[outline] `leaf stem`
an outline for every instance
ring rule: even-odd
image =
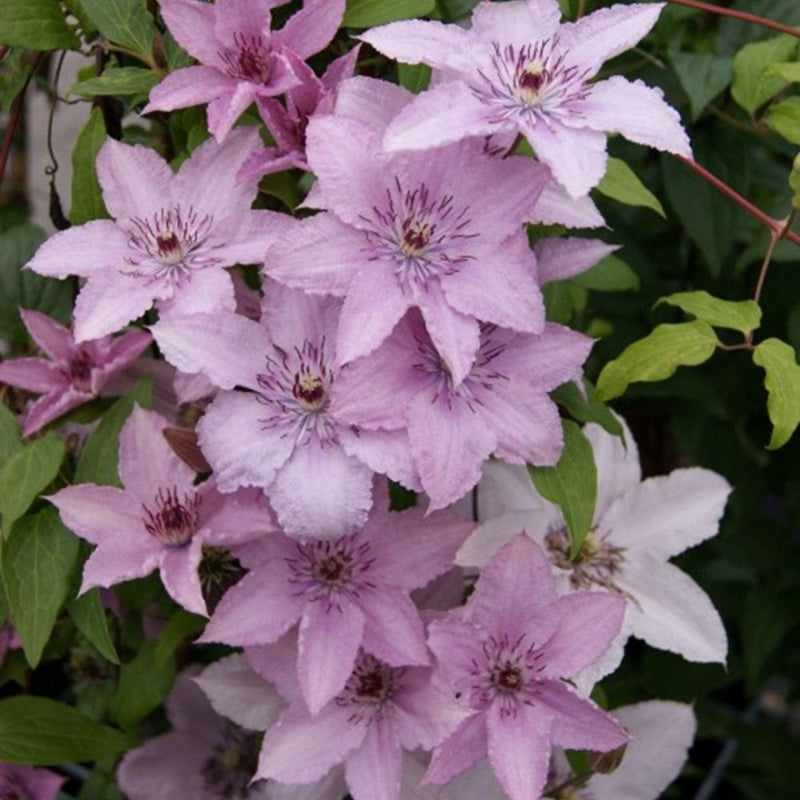
[[[765,254],[760,271],[753,299],[757,304],[759,302],[766,274],[778,241],[789,236],[790,229],[798,213],[798,209],[794,208],[783,222],[779,230],[773,230],[770,242]]]
[[[760,16],[715,5],[697,0],[666,0],[669,2],[698,10],[716,14],[733,18],[775,30],[796,37],[800,37],[800,30]]]

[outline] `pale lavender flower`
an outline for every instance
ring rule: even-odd
[[[417,311],[412,308],[377,351],[342,368],[333,398],[331,412],[365,430],[407,430],[413,459],[423,488],[431,500],[431,508],[441,508],[458,499],[479,480],[482,463],[492,454],[516,464],[552,465],[557,461],[563,446],[561,422],[555,405],[548,396],[548,392],[579,375],[592,342],[580,334],[558,325],[547,324],[541,335],[517,333],[490,325],[481,325],[479,346],[475,361],[464,380],[456,384],[444,360],[434,346]]]
[[[48,770],[20,764],[0,763],[0,799],[5,800],[54,800],[66,778]]]
[[[27,266],[39,273],[60,278],[77,274],[88,279],[77,297],[74,315],[77,342],[112,333],[155,305],[163,313],[210,313],[235,307],[234,287],[225,266],[259,262],[285,222],[285,214],[249,208],[257,192],[257,179],[239,183],[235,176],[260,139],[253,127],[234,132],[222,146],[211,140],[198,147],[174,175],[167,163],[153,150],[108,139],[97,156],[97,170],[105,204],[114,220],[96,220],[59,232],[44,242]]]
[[[213,478],[199,485],[194,484],[195,474],[171,449],[162,433],[168,422],[158,414],[135,407],[120,434],[119,474],[124,488],[84,484],[67,487],[48,498],[58,509],[65,524],[78,535],[97,546],[85,565],[81,593],[95,586],[108,587],[117,583],[146,575],[158,567],[165,588],[177,603],[193,613],[206,614],[206,608],[198,571],[205,546],[229,547],[276,531],[271,515],[259,492],[251,490],[225,495],[218,493]]]
[[[162,320],[152,331],[167,359],[182,371],[204,373],[221,389],[198,425],[200,445],[223,492],[242,486],[258,486],[265,490],[284,530],[291,536],[319,538],[340,537],[362,527],[371,504],[372,472],[382,472],[414,489],[417,485],[404,432],[358,431],[331,413],[330,394],[338,379],[335,343],[341,302],[334,298],[313,297],[266,280],[261,323],[231,314],[199,315]],[[237,386],[251,391],[232,391]]]
[[[3,361],[0,365],[0,382],[43,394],[27,411],[23,425],[23,436],[29,436],[66,412],[96,397],[105,384],[139,357],[152,341],[151,335],[144,331],[132,331],[116,337],[108,336],[76,344],[71,331],[39,311],[20,309],[20,315],[31,337],[48,358],[28,357]]]
[[[724,662],[728,643],[721,619],[706,593],[686,574],[668,562],[670,558],[716,534],[731,487],[721,475],[698,467],[681,469],[642,481],[635,442],[625,423],[624,442],[591,423],[583,429],[591,444],[598,473],[598,498],[593,524],[576,559],[569,559],[569,540],[563,516],[558,507],[539,497],[525,469],[501,463],[486,464],[478,490],[478,506],[481,524],[460,550],[456,561],[463,565],[480,566],[521,530],[543,547],[562,593],[591,588],[613,593],[627,600],[623,627],[607,656],[581,678],[586,687],[619,665],[628,636],[633,635],[658,648],[678,653],[695,662]]]
[[[566,682],[602,655],[620,628],[625,604],[621,597],[603,593],[584,592],[559,598],[549,566],[539,547],[521,534],[504,547],[483,570],[466,605],[429,625],[429,643],[443,678],[469,715],[434,752],[424,783],[443,784],[488,755],[493,772],[511,800],[538,798],[546,782],[552,746],[603,752],[616,749],[629,739],[619,724],[590,701],[578,695]]]
[[[223,597],[206,629],[202,640],[245,646],[274,643],[299,621],[300,631],[297,659],[298,678],[304,700],[314,714],[344,688],[360,648],[393,666],[428,664],[422,620],[408,594],[449,569],[454,554],[472,527],[444,511],[425,516],[417,507],[399,513],[389,512],[385,481],[381,481],[378,497],[364,529],[352,535],[331,540],[301,542],[276,534],[239,549],[237,555],[250,572]]]
[[[429,21],[400,21],[368,31],[360,37],[384,54],[407,63],[426,63],[441,70],[445,78],[402,111],[387,131],[384,143],[389,150],[431,148],[467,137],[520,134],[527,138],[539,159],[552,168],[553,176],[575,197],[584,195],[602,179],[606,165],[606,131],[616,132],[638,143],[690,157],[691,149],[677,113],[667,105],[660,90],[616,76],[593,82],[603,63],[636,44],[653,27],[664,3],[617,5],[588,14],[576,22],[561,24],[558,0],[515,0],[502,3],[480,2],[473,13],[471,29]]]
[[[165,111],[208,103],[208,127],[219,143],[227,136],[238,117],[252,104],[281,94],[302,82],[302,61],[328,45],[341,22],[345,5],[344,0],[306,0],[304,7],[290,18],[280,31],[271,31],[271,8],[285,4],[286,0],[219,0],[211,4],[194,0],[160,0],[162,16],[174,38],[201,64],[176,70],[151,90],[149,103],[142,112]]]
[[[530,333],[540,333],[544,323],[544,308],[523,223],[530,218],[550,171],[532,160],[520,158],[495,159],[485,153],[482,142],[471,140],[430,151],[387,155],[378,149],[387,115],[413,97],[409,92],[382,81],[356,78],[341,86],[335,114],[311,120],[307,133],[307,159],[318,180],[312,201],[328,211],[305,220],[266,253],[265,272],[280,282],[307,291],[344,297],[336,350],[341,364],[370,353],[386,338],[409,307],[419,308],[432,338],[457,384],[465,377],[479,347],[479,320]]]

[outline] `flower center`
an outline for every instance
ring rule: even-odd
[[[251,36],[246,36],[242,34],[234,34],[235,49],[223,51],[220,55],[227,65],[229,76],[248,82],[266,84],[269,80],[271,72],[269,62],[269,50],[265,47],[263,39],[259,35]]]
[[[400,246],[402,250],[407,256],[414,257],[421,255],[427,246],[435,230],[435,226],[429,223],[423,222],[406,222],[403,226],[403,234]]]
[[[80,348],[70,360],[67,370],[67,377],[71,385],[76,389],[82,392],[88,393],[92,392],[91,382],[93,361],[91,356],[85,349]]]
[[[362,702],[375,703],[383,702],[390,694],[392,690],[392,672],[389,666],[373,659],[375,663],[370,670],[355,674],[357,685],[355,689],[355,694]]]
[[[323,379],[317,375],[306,372],[295,374],[292,392],[294,396],[302,406],[311,411],[317,411],[323,406],[326,400],[326,394]]]
[[[159,255],[162,262],[169,264],[177,264],[181,262],[183,258],[183,254],[180,242],[176,234],[169,229],[164,231],[159,231],[156,235],[156,241]]]
[[[257,733],[247,732],[229,723],[222,738],[215,744],[212,753],[202,766],[201,771],[205,787],[212,795],[229,800],[245,800],[255,792],[260,794],[259,784],[250,785],[251,779],[257,768],[260,748],[260,737]]]
[[[542,88],[546,83],[548,75],[543,65],[538,61],[534,61],[526,66],[520,73],[518,79],[518,95],[521,101],[526,105],[532,106],[539,102],[541,95]]]
[[[509,692],[515,692],[521,688],[523,684],[523,678],[520,669],[507,661],[504,664],[495,666],[492,671],[490,681],[493,686],[500,691]]]
[[[586,536],[575,559],[570,558],[571,544],[569,534],[564,526],[548,531],[545,537],[545,545],[551,562],[561,569],[568,571],[571,586],[575,589],[583,589],[595,585],[620,594],[626,594],[615,584],[615,577],[622,569],[625,559],[625,548],[616,546],[608,541],[608,535],[598,535],[596,528],[591,529]]]
[[[146,516],[144,521],[145,529],[161,543],[169,547],[179,547],[189,543],[197,528],[199,515],[200,497],[195,493],[185,493],[182,501],[178,498],[177,487],[166,490],[160,488],[155,499],[155,512],[143,505]]]
[[[315,565],[315,574],[318,579],[327,584],[331,585],[346,582],[350,574],[350,567],[349,560],[344,558],[340,554],[336,554],[323,559]]]
[[[394,696],[401,690],[402,677],[406,668],[394,668],[361,650],[357,658],[353,671],[347,681],[344,689],[335,699],[337,706],[350,708],[352,712],[347,721],[355,724],[364,723],[368,724],[382,715],[386,707],[390,705]]]

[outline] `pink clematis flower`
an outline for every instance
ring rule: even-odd
[[[584,195],[603,177],[606,165],[606,132],[616,132],[635,142],[690,158],[690,145],[677,113],[667,105],[660,90],[617,76],[592,82],[604,62],[636,44],[654,25],[664,3],[617,5],[588,14],[576,22],[561,24],[558,0],[514,0],[502,3],[480,2],[473,13],[471,29],[429,21],[401,21],[367,31],[361,38],[389,57],[408,63],[426,63],[441,70],[445,79],[413,101],[391,124],[383,141],[389,151],[436,147],[465,137],[521,134],[529,141],[538,158],[551,168],[554,176],[574,198]]]
[[[442,508],[462,496],[479,480],[482,464],[491,454],[516,464],[533,463],[547,466],[556,462],[563,446],[561,424],[557,409],[546,393],[579,375],[592,343],[588,338],[559,325],[547,324],[541,335],[517,333],[489,325],[481,325],[479,348],[473,365],[461,383],[457,384],[427,333],[421,315],[413,308],[375,352],[342,368],[331,405],[332,413],[366,430],[407,430],[412,456],[432,509]]]
[[[384,480],[376,490],[378,498],[363,531],[334,540],[301,542],[282,536],[270,536],[237,551],[240,559],[251,572],[225,594],[207,627],[202,640],[245,646],[273,643],[299,621],[300,631],[297,659],[298,680],[306,703],[314,714],[342,690],[352,670],[359,648],[394,666],[427,664],[429,660],[421,618],[408,594],[449,569],[454,554],[473,526],[443,511],[426,516],[417,508],[398,513],[389,512]]]
[[[108,336],[76,344],[71,331],[44,314],[36,311],[21,309],[20,314],[31,337],[48,358],[28,357],[0,362],[0,381],[27,390],[44,394],[27,411],[23,425],[23,436],[30,436],[66,412],[96,397],[105,384],[139,357],[152,341],[151,335],[144,331],[132,331],[116,337]]]
[[[240,115],[254,102],[262,102],[303,83],[303,61],[329,44],[341,23],[345,5],[344,0],[306,0],[304,7],[290,18],[280,31],[270,31],[271,8],[285,4],[289,0],[218,0],[211,4],[194,0],[160,0],[162,16],[173,36],[201,64],[176,70],[151,90],[149,103],[142,112],[165,111],[208,103],[208,127],[218,142],[222,142]]]
[[[442,785],[487,755],[493,772],[511,800],[528,800],[539,797],[546,781],[552,746],[605,752],[627,743],[627,734],[613,718],[574,691],[566,682],[602,655],[620,628],[625,605],[622,598],[604,593],[585,592],[559,599],[549,566],[540,549],[521,534],[504,547],[483,570],[466,605],[429,625],[429,643],[443,677],[469,714],[452,735],[435,749],[424,782]]]
[[[479,345],[479,319],[519,331],[540,333],[544,324],[544,308],[523,223],[531,217],[538,198],[549,177],[549,170],[529,158],[494,159],[485,153],[482,142],[471,140],[430,151],[387,155],[379,151],[380,138],[390,113],[410,101],[411,93],[382,81],[356,77],[341,87],[335,114],[313,119],[308,126],[308,161],[318,180],[311,202],[328,210],[302,222],[267,253],[264,272],[282,283],[307,291],[344,297],[336,350],[341,364],[370,353],[386,338],[409,307],[417,307],[456,384],[468,373]]]
[[[198,147],[175,175],[155,150],[108,140],[97,155],[97,170],[105,204],[114,220],[97,220],[59,232],[44,242],[27,266],[42,274],[61,278],[76,274],[88,279],[78,295],[75,308],[75,335],[78,342],[112,333],[150,309],[154,302],[161,313],[185,313],[214,312],[235,307],[234,286],[225,266],[260,262],[285,220],[285,214],[249,208],[257,192],[257,179],[239,183],[235,175],[260,140],[256,129],[236,130],[222,146],[211,140]]]
[[[276,531],[271,515],[259,492],[244,491],[231,495],[219,494],[212,478],[199,485],[194,484],[195,474],[170,448],[162,434],[168,422],[159,415],[136,407],[120,433],[119,473],[124,488],[84,484],[67,487],[48,498],[58,509],[65,524],[78,535],[97,546],[85,565],[81,591],[97,586],[108,587],[117,583],[146,575],[158,567],[166,590],[178,604],[193,613],[206,614],[198,569],[205,546],[228,547]]]
[[[54,800],[66,779],[51,771],[20,764],[0,763],[0,798],[11,800]]]

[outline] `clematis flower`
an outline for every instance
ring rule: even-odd
[[[530,333],[540,333],[544,323],[544,308],[523,223],[531,216],[550,171],[528,158],[496,159],[485,154],[482,141],[468,141],[424,152],[385,155],[378,147],[388,114],[405,104],[413,96],[402,88],[380,81],[357,77],[341,87],[335,114],[310,121],[307,134],[307,159],[319,182],[312,201],[328,210],[303,221],[267,253],[264,272],[282,283],[314,293],[344,297],[336,351],[341,364],[370,353],[383,342],[409,307],[419,308],[431,337],[457,385],[469,371],[479,345],[479,320]]]
[[[400,21],[376,28],[360,36],[383,54],[406,63],[426,63],[440,70],[446,78],[414,100],[389,126],[383,143],[389,151],[435,147],[471,136],[525,136],[540,159],[574,198],[584,195],[603,177],[606,165],[606,132],[616,132],[635,142],[690,157],[690,145],[677,113],[665,103],[662,91],[618,76],[592,81],[604,62],[636,44],[654,25],[664,3],[617,5],[591,13],[572,23],[561,24],[558,0],[514,0],[503,3],[479,3],[473,12],[471,29],[429,21]]]
[[[384,480],[376,490],[378,497],[363,531],[333,540],[300,542],[281,535],[266,537],[238,551],[238,556],[250,572],[224,595],[201,640],[245,646],[274,643],[299,621],[300,629],[296,668],[303,698],[314,715],[344,688],[360,648],[393,666],[424,665],[429,662],[422,621],[408,594],[451,568],[453,555],[472,527],[444,511],[425,516],[417,507],[398,513],[388,511],[388,496]]]
[[[48,498],[58,508],[63,522],[78,535],[97,546],[85,565],[81,593],[95,586],[108,587],[117,583],[146,575],[158,567],[165,588],[175,601],[189,611],[198,614],[206,613],[198,571],[204,547],[228,547],[276,531],[271,515],[259,493],[251,490],[225,495],[218,493],[213,478],[199,485],[194,485],[195,473],[171,449],[161,432],[169,423],[159,415],[136,407],[120,433],[119,473],[124,488],[83,484],[67,487]]]
[[[253,103],[271,98],[301,84],[303,80],[303,61],[329,44],[342,21],[345,0],[306,0],[304,7],[290,18],[280,31],[270,31],[271,8],[285,4],[289,0],[218,0],[211,4],[195,0],[160,0],[162,17],[173,36],[184,49],[201,63],[174,71],[151,90],[149,103],[142,112],[165,111],[208,103],[208,128],[219,143],[223,141],[240,115]]]
[[[0,798],[27,800],[55,800],[61,787],[65,781],[65,778],[51,771],[20,764],[0,763]]]
[[[31,337],[48,358],[28,357],[4,361],[0,365],[0,381],[26,390],[44,394],[27,411],[23,425],[23,436],[30,436],[61,415],[97,396],[104,385],[139,357],[152,341],[151,335],[144,331],[132,331],[116,337],[107,336],[76,345],[71,331],[39,311],[20,309],[20,315]]]
[[[590,587],[627,599],[623,627],[607,658],[584,677],[588,685],[614,669],[621,659],[625,641],[631,634],[658,648],[681,654],[691,662],[725,662],[727,642],[722,620],[706,594],[690,577],[670,563],[668,559],[716,534],[731,487],[722,476],[702,468],[677,469],[668,475],[641,480],[635,440],[625,425],[625,443],[591,423],[583,429],[592,446],[598,473],[598,496],[593,525],[576,560],[569,559],[569,540],[561,510],[538,496],[526,471],[503,463],[487,464],[477,492],[480,525],[458,553],[457,563],[477,566],[487,563],[492,554],[521,530],[544,548],[560,590],[566,593]]]
[[[198,425],[200,446],[213,469],[221,491],[232,491],[241,486],[256,486],[264,489],[283,529],[292,537],[333,538],[357,531],[364,523],[372,501],[372,474],[377,470],[414,489],[417,484],[404,432],[357,431],[330,412],[330,394],[338,379],[335,343],[341,304],[337,299],[313,297],[265,280],[263,310],[260,323],[232,314],[194,315],[163,320],[152,330],[166,358],[182,371],[204,373],[221,389]],[[237,386],[251,391],[232,391]]]
[[[97,170],[105,204],[114,220],[96,220],[59,232],[44,242],[27,266],[38,273],[61,278],[77,274],[88,279],[77,297],[74,315],[76,342],[111,334],[155,305],[163,313],[210,313],[235,307],[234,286],[224,267],[239,263],[258,263],[284,223],[285,214],[249,208],[257,192],[257,179],[237,184],[236,174],[260,140],[256,129],[239,129],[221,146],[210,140],[196,149],[175,174],[154,150],[107,140],[97,156]]]
[[[331,405],[332,413],[364,430],[407,430],[413,459],[423,487],[431,501],[430,509],[442,508],[462,496],[479,480],[482,463],[492,454],[514,463],[555,464],[563,446],[561,423],[555,406],[546,393],[579,374],[592,340],[559,325],[547,324],[541,335],[517,333],[489,325],[480,325],[480,345],[473,365],[461,383],[455,384],[447,364],[437,351],[419,313],[413,308],[375,353],[350,363],[341,372]]]
[[[606,752],[627,743],[626,731],[612,718],[565,683],[601,656],[619,630],[625,605],[621,597],[606,593],[584,592],[559,598],[548,563],[539,547],[521,533],[500,550],[483,570],[466,605],[429,624],[429,642],[444,680],[469,714],[446,740],[436,747],[423,783],[441,785],[487,756],[495,776],[511,800],[528,800],[539,797],[546,783],[552,746]]]

